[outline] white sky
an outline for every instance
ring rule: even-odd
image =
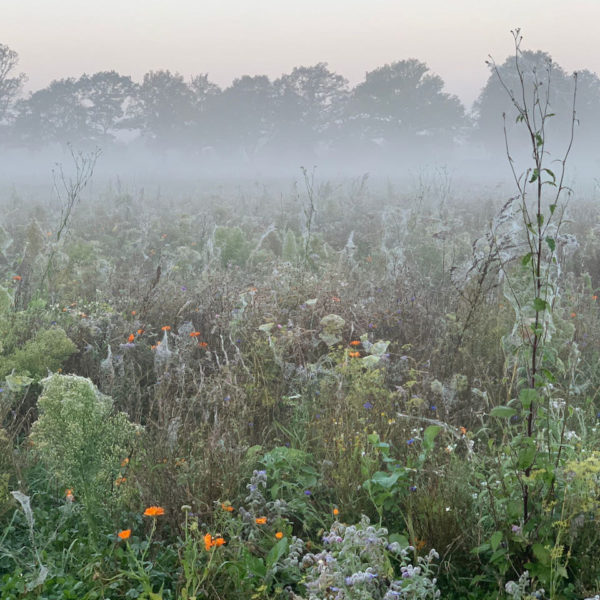
[[[524,38],[523,49],[545,50],[567,71],[585,68],[600,73],[600,0],[181,0],[0,0],[0,41],[20,54],[19,69],[29,75],[28,89],[39,89],[54,79],[113,69],[140,81],[146,71],[160,69],[176,70],[185,76],[207,72],[210,79],[223,86],[242,74],[266,74],[274,78],[296,66],[327,62],[331,69],[357,84],[366,72],[391,61],[411,58],[422,60],[446,82],[446,90],[457,95],[470,107],[489,75],[484,62],[490,53],[501,63],[512,50],[511,28],[521,27]]]

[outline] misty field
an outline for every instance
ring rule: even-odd
[[[15,190],[4,195],[0,236],[0,419],[0,586],[2,598],[209,598],[214,599],[585,598],[600,592],[599,538],[600,438],[598,434],[600,245],[597,188],[563,201],[552,213],[541,256],[531,252],[519,202],[500,190],[454,185],[445,172],[431,172],[406,185],[371,185],[366,178],[329,183],[306,171],[295,184],[145,191],[110,185],[81,189],[66,177],[57,197]],[[539,259],[545,276],[541,297],[531,276],[531,262]],[[535,380],[530,384],[533,347],[537,353]],[[79,156],[80,177],[91,158]]]

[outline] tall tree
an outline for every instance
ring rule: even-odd
[[[130,125],[139,129],[142,135],[151,145],[163,149],[182,147],[190,142],[190,132],[194,121],[195,111],[195,101],[194,94],[181,75],[167,70],[146,72],[135,100],[129,110],[130,120]]]
[[[464,108],[457,97],[443,91],[444,83],[440,77],[430,73],[426,64],[415,59],[408,59],[389,64],[367,73],[364,81],[354,89],[345,117],[345,128],[355,142],[391,149],[398,148],[414,151],[417,147],[448,145],[465,124]]]
[[[2,123],[6,116],[9,108],[19,93],[26,78],[25,74],[13,74],[18,62],[18,54],[6,45],[0,43],[0,123]]]
[[[520,148],[528,148],[526,135],[517,122],[519,113],[513,105],[507,92],[519,93],[518,100],[529,103],[526,108],[533,114],[535,109],[531,104],[533,87],[538,85],[540,98],[546,102],[554,115],[548,122],[549,134],[548,138],[555,142],[549,151],[558,150],[560,145],[565,143],[569,136],[572,111],[573,86],[569,77],[559,65],[553,62],[549,54],[541,51],[518,51],[518,67],[514,57],[507,58],[503,63],[497,66],[499,78],[493,71],[493,64],[489,63],[492,73],[474,105],[474,115],[476,119],[476,129],[473,137],[482,143],[494,156],[505,153],[505,144],[503,132],[505,126],[512,156],[519,158]]]
[[[349,96],[348,83],[344,77],[331,71],[325,63],[319,63],[313,66],[294,68],[292,72],[284,75],[274,82],[276,109],[275,129],[276,133],[275,143],[282,148],[288,147],[297,149],[301,153],[310,154],[320,145],[327,145],[334,137]]]

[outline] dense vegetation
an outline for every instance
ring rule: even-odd
[[[546,123],[553,116],[545,89],[536,78],[521,99],[505,86],[530,144],[531,164],[520,174],[509,151],[517,193],[455,187],[445,171],[421,176],[418,186],[369,186],[367,177],[349,182],[321,182],[308,170],[291,188],[209,186],[157,190],[155,196],[118,184],[88,193],[96,155],[74,154],[74,175],[58,170],[52,201],[43,193],[7,194],[1,199],[0,254],[0,590],[2,598],[87,598],[322,600],[600,598],[600,565],[595,554],[600,540],[600,374],[598,189],[574,191],[565,184],[564,171],[570,148],[549,168]],[[501,85],[505,75],[492,63]]]

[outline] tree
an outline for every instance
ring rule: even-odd
[[[303,153],[310,153],[315,150],[318,144],[327,145],[334,136],[341,119],[349,95],[348,82],[344,77],[329,70],[326,63],[319,63],[309,67],[297,67],[289,74],[284,75],[274,82],[276,109],[276,134],[275,143],[282,149],[286,147],[299,149]]]
[[[422,147],[429,140],[429,146],[451,143],[453,139],[465,122],[464,108],[457,97],[443,92],[444,82],[439,76],[431,74],[426,64],[415,59],[407,59],[389,64],[367,73],[364,81],[354,89],[345,116],[345,125],[349,134],[355,143],[382,146],[385,150],[396,148],[414,151],[415,147]]]
[[[252,159],[256,157],[264,146],[273,137],[274,119],[274,86],[267,76],[244,76],[234,80],[230,87],[226,88],[213,104],[209,115],[215,124],[220,147],[228,151],[241,152],[245,159]]]
[[[125,127],[125,118],[127,106],[131,103],[136,93],[137,87],[129,76],[123,76],[114,71],[97,72],[92,76],[83,75],[77,83],[79,97],[85,108],[86,118],[86,127],[89,134],[97,144],[111,143],[115,141],[119,131]]]
[[[5,45],[0,44],[0,124],[5,118],[8,110],[12,103],[19,93],[26,78],[23,73],[13,76],[11,76],[18,63],[18,54]]]
[[[82,90],[75,79],[70,78],[52,81],[49,86],[31,94],[29,98],[19,101],[16,105],[16,115],[14,125],[15,134],[22,143],[36,147],[50,143],[58,143],[66,146],[70,143],[78,145],[92,137],[88,127],[87,112],[83,100]]]
[[[519,51],[518,55],[508,58],[500,65],[490,66],[492,71],[474,106],[474,115],[477,123],[474,139],[480,141],[495,156],[501,156],[505,152],[503,129],[506,125],[506,132],[515,142],[513,151],[515,158],[521,158],[518,148],[524,148],[523,152],[528,152],[527,134],[517,121],[519,113],[510,100],[509,92],[519,95],[519,100],[527,105],[523,107],[533,114],[532,98],[536,97],[533,90],[539,86],[539,96],[541,100],[548,103],[550,117],[547,126],[553,145],[546,150],[551,152],[564,145],[569,136],[572,95],[572,87],[569,77],[561,67],[553,61],[548,53],[540,51]]]
[[[135,100],[129,110],[130,120],[130,126],[138,128],[145,139],[152,145],[165,149],[181,146],[183,141],[190,142],[190,131],[194,121],[195,111],[195,99],[194,94],[181,75],[167,70],[146,72]]]

